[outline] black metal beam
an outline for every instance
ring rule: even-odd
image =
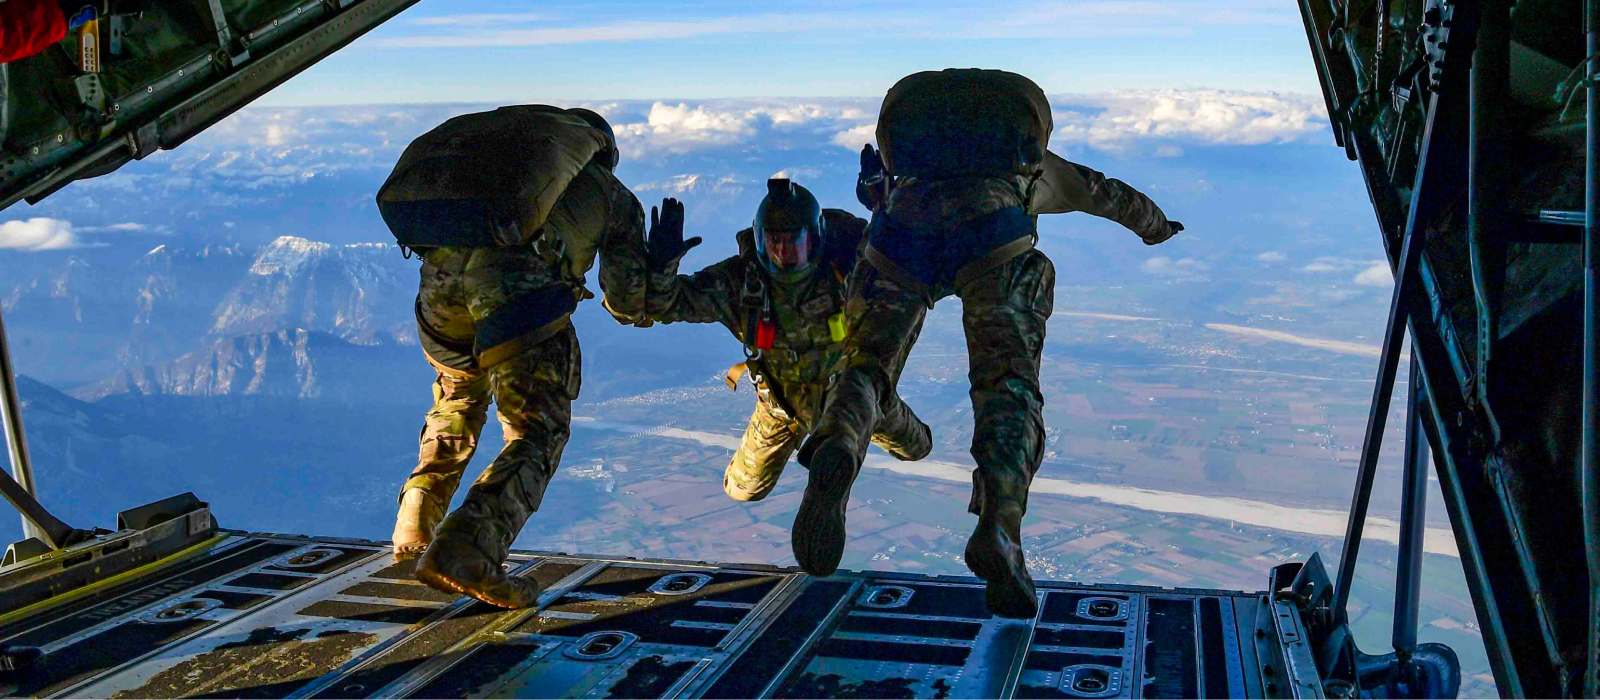
[[[1333,609],[1341,619],[1345,616],[1370,498],[1405,331],[1409,301],[1419,285],[1418,272],[1426,231],[1458,191],[1451,179],[1467,165],[1465,75],[1453,70],[1446,75],[1445,88],[1431,96],[1416,182],[1398,259],[1393,259],[1395,285],[1367,427],[1336,583]],[[1470,46],[1472,25],[1470,19],[1455,26],[1453,40]]]
[[[1504,179],[1500,174],[1500,140],[1505,138],[1504,111],[1510,89],[1510,9],[1507,0],[1483,0],[1470,77],[1467,241],[1477,325],[1473,399],[1497,442],[1502,432],[1490,399],[1490,381],[1494,347],[1498,337],[1498,317],[1505,273],[1505,247],[1492,232],[1505,228],[1500,219],[1504,199]]]
[[[1585,26],[1588,58],[1585,73],[1587,79],[1585,232],[1584,239],[1583,372],[1581,479],[1582,511],[1587,562],[1589,601],[1584,688],[1585,698],[1600,695],[1600,342],[1597,321],[1597,298],[1600,294],[1600,279],[1596,269],[1600,259],[1600,88],[1595,82],[1600,73],[1595,64],[1600,53],[1600,0],[1587,0],[1585,4]]]
[[[1413,350],[1408,386],[1407,427],[1403,468],[1399,552],[1392,638],[1392,647],[1403,662],[1416,647],[1420,605],[1420,595],[1426,508],[1428,463],[1427,438],[1422,423],[1426,402],[1423,398],[1421,372]]]
[[[1450,328],[1451,320],[1440,285],[1430,269],[1429,256],[1423,252],[1415,273],[1427,294],[1409,294],[1408,303],[1413,352],[1419,364],[1426,393],[1423,427],[1427,434],[1488,655],[1500,692],[1507,697],[1552,697],[1560,694],[1558,659],[1551,660],[1542,600],[1528,569],[1531,563],[1518,556],[1516,535],[1485,467],[1482,436],[1489,432],[1478,415],[1469,411],[1465,398],[1475,379],[1471,360]],[[1362,130],[1349,130],[1382,232],[1391,267],[1400,268],[1404,234],[1416,209],[1417,192],[1413,187],[1410,213],[1400,198],[1407,191],[1389,176],[1389,161],[1376,142],[1362,136]],[[1578,242],[1576,226],[1558,216],[1538,227],[1506,225],[1499,230],[1501,242]],[[1329,17],[1328,0],[1301,0],[1302,13],[1311,34],[1313,19]],[[1318,67],[1320,74],[1350,67],[1338,64]],[[1321,35],[1311,38],[1315,60],[1326,60],[1316,48]],[[1458,1],[1457,10],[1471,8]],[[1340,95],[1353,100],[1354,92]],[[1461,45],[1452,38],[1451,48]]]
[[[1483,468],[1483,456],[1474,451],[1462,390],[1448,364],[1443,340],[1427,315],[1420,313],[1412,316],[1413,354],[1419,365],[1426,395],[1424,428],[1433,453],[1434,465],[1459,551],[1491,669],[1502,697],[1560,697],[1559,678],[1546,653],[1537,597],[1529,590],[1524,576],[1506,573],[1506,563],[1518,560],[1508,522]]]
[[[1334,73],[1340,66],[1327,60],[1324,38],[1333,21],[1333,12],[1325,0],[1300,0],[1301,13],[1313,59],[1323,91],[1325,103],[1336,145],[1342,148],[1347,147],[1347,137],[1345,128],[1334,115],[1339,114],[1343,95]]]

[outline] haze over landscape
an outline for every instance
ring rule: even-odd
[[[43,501],[71,524],[111,526],[116,511],[188,490],[209,502],[224,528],[387,539],[397,490],[412,466],[432,375],[417,346],[413,310],[418,262],[403,258],[377,215],[372,196],[409,140],[447,119],[494,103],[251,106],[182,146],[5,212],[0,228],[0,296]],[[1265,588],[1270,567],[1317,552],[1337,560],[1392,284],[1359,172],[1333,144],[1321,96],[1312,93],[1180,87],[1154,80],[1120,89],[1042,78],[1056,115],[1051,150],[1141,188],[1189,229],[1165,245],[1148,248],[1119,226],[1081,214],[1041,218],[1039,247],[1056,262],[1059,288],[1042,370],[1049,446],[1023,527],[1036,578],[1246,590]],[[750,414],[750,387],[729,393],[720,374],[743,355],[721,327],[672,325],[644,330],[618,326],[594,300],[574,316],[584,354],[583,393],[560,473],[516,546],[527,549],[792,565],[788,532],[806,475],[795,462],[770,498],[744,505],[723,496],[720,476]],[[872,140],[878,97],[639,98],[639,87],[618,84],[619,99],[557,100],[580,91],[518,91],[518,99],[593,107],[614,123],[624,159],[617,172],[647,207],[670,195],[686,202],[689,233],[706,239],[682,264],[693,271],[733,254],[771,175],[785,174],[811,189],[825,205],[867,215],[852,195],[860,145]],[[852,495],[845,566],[963,576],[972,429],[959,301],[949,298],[931,314],[899,388],[934,432],[935,452],[924,462],[899,464],[874,448]],[[1422,639],[1448,643],[1463,657],[1463,697],[1494,695],[1488,665],[1436,482],[1430,482]],[[1388,649],[1405,403],[1395,402],[1351,613],[1363,651]],[[286,85],[313,96],[351,67],[339,63]],[[503,444],[491,423],[469,474],[472,478]],[[469,25],[417,22],[371,38],[377,43],[423,29]],[[0,541],[21,537],[16,518],[0,518]]]

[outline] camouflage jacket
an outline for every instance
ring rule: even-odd
[[[1047,151],[1042,173],[1032,185],[1031,197],[1027,196],[1030,185],[1027,177],[970,177],[935,180],[900,178],[894,184],[885,210],[908,224],[946,230],[1003,208],[1026,205],[1029,215],[1064,213],[1081,211],[1117,222],[1145,239],[1165,238],[1168,227],[1166,216],[1150,198],[1125,183]]]
[[[650,271],[642,239],[608,241],[602,249],[600,278],[605,307],[621,324],[644,325],[656,322],[722,323],[752,353],[755,320],[767,305],[776,331],[773,346],[749,366],[764,397],[776,394],[777,406],[808,425],[819,410],[829,376],[845,346],[832,338],[828,319],[843,311],[846,279],[864,244],[865,221],[840,209],[826,209],[824,215],[830,249],[812,273],[793,283],[778,282],[755,257],[750,228],[738,233],[742,252],[690,275],[677,274],[678,260],[673,260],[662,270]],[[729,377],[737,379],[737,365]]]

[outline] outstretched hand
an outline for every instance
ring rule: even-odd
[[[660,271],[703,241],[700,236],[684,241],[685,208],[682,203],[673,198],[665,198],[660,208],[652,207],[650,227],[648,233],[647,247],[652,268]]]
[[[876,210],[879,204],[878,200],[881,193],[881,185],[884,174],[884,166],[879,152],[870,144],[865,144],[860,155],[860,168],[856,190],[858,199],[868,210]]]
[[[1168,220],[1168,229],[1163,236],[1156,238],[1143,239],[1146,245],[1155,245],[1164,242],[1184,230],[1184,226],[1181,222]]]
[[[867,179],[882,175],[884,168],[881,156],[877,150],[870,144],[864,144],[860,157],[860,178]]]

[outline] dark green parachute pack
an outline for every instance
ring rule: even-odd
[[[504,246],[527,245],[539,238],[559,199],[592,161],[609,168],[616,152],[606,133],[588,122],[583,115],[547,105],[523,105],[458,116],[417,138],[408,146],[377,195],[378,209],[399,243],[406,248]],[[550,245],[561,247],[569,259],[589,259],[599,240],[563,240]]]
[[[885,169],[891,176],[936,179],[1014,174],[1030,176],[1040,169],[1054,123],[1048,101],[1039,86],[1024,76],[997,70],[975,69],[950,69],[915,73],[897,82],[887,93],[881,107],[876,134]]]

